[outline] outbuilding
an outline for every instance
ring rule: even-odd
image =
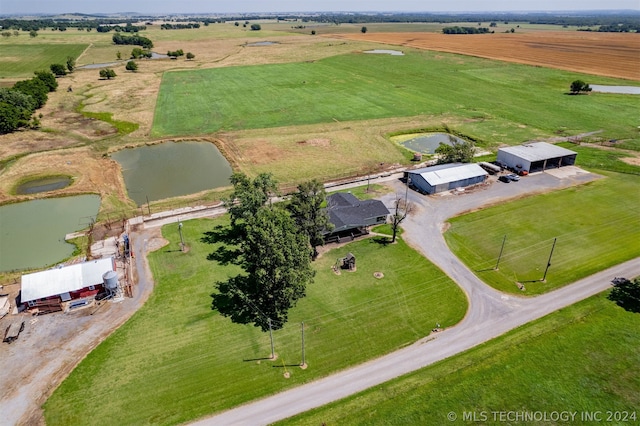
[[[79,305],[94,298],[104,288],[103,277],[107,272],[116,271],[115,260],[111,257],[42,271],[21,276],[21,288],[20,301],[29,309],[37,309],[39,313],[45,313],[63,310],[63,302],[69,302],[73,305],[75,301]]]
[[[325,242],[339,241],[344,238],[352,239],[361,235],[367,234],[370,227],[386,223],[390,213],[386,206],[379,200],[360,200],[351,193],[338,192],[327,196],[327,206],[326,210],[329,217],[329,221],[333,224],[333,229],[324,233]]]
[[[498,150],[497,161],[504,166],[519,173],[525,172],[528,173],[540,172],[552,168],[558,168],[564,166],[575,164],[577,152],[545,142],[533,142],[517,146],[501,148]]]
[[[488,173],[476,163],[462,164],[464,163],[452,163],[422,168],[407,172],[408,184],[420,192],[427,194],[432,194],[481,183],[488,177]]]

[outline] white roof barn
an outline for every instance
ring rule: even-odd
[[[115,270],[114,258],[105,258],[64,267],[56,268],[34,273],[23,275],[21,279],[21,302],[24,303],[31,301],[80,290],[93,285],[98,285],[103,283],[103,276],[106,272]]]
[[[497,160],[509,168],[518,171],[535,172],[558,167],[575,164],[576,152],[559,146],[544,142],[534,142],[521,145],[502,148],[498,150]]]
[[[420,191],[429,194],[440,192],[471,185],[483,182],[489,174],[476,163],[460,164],[462,163],[453,163],[413,170],[408,173],[409,183]]]

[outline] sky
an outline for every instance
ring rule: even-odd
[[[197,13],[290,12],[327,11],[395,11],[428,12],[525,11],[547,11],[640,9],[640,0],[453,0],[312,0],[308,1],[300,0],[108,0],[104,1],[86,0],[0,0],[0,15],[15,14],[103,13],[136,12],[144,14]]]

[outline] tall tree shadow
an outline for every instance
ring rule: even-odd
[[[207,255],[207,260],[219,262],[221,265],[236,264],[241,264],[241,250],[238,246],[242,238],[242,234],[240,230],[231,226],[216,225],[212,231],[206,231],[200,241],[209,244],[221,244],[215,250]]]

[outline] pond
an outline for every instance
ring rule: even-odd
[[[52,265],[65,259],[72,255],[75,245],[65,242],[65,236],[70,233],[87,228],[97,215],[100,204],[100,197],[96,195],[84,195],[70,197],[42,199],[0,206],[0,271],[18,270],[36,268]]]
[[[244,45],[248,47],[263,46],[267,46],[277,44],[277,42],[267,41],[262,41],[258,42],[247,43]]]
[[[233,172],[230,165],[214,144],[207,142],[186,141],[188,142],[165,142],[160,144],[129,149],[125,149],[111,154],[112,158],[118,162],[122,168],[125,184],[130,198],[140,205],[153,201],[196,193],[230,185],[229,178]]]
[[[632,86],[619,86],[597,85],[589,85],[594,92],[608,93],[625,94],[640,94],[640,87]]]
[[[394,142],[399,143],[409,150],[426,154],[434,154],[440,143],[451,145],[452,143],[452,139],[461,143],[466,142],[463,140],[447,133],[418,133],[420,134],[415,134],[395,136],[391,138]]]
[[[364,53],[375,54],[386,54],[396,56],[404,56],[404,52],[395,50],[377,49],[373,49],[375,50],[364,51]]]
[[[38,178],[24,182],[17,186],[16,191],[17,194],[22,195],[33,194],[43,192],[52,191],[64,188],[68,186],[72,183],[72,179],[68,176],[51,176],[44,178]]]

